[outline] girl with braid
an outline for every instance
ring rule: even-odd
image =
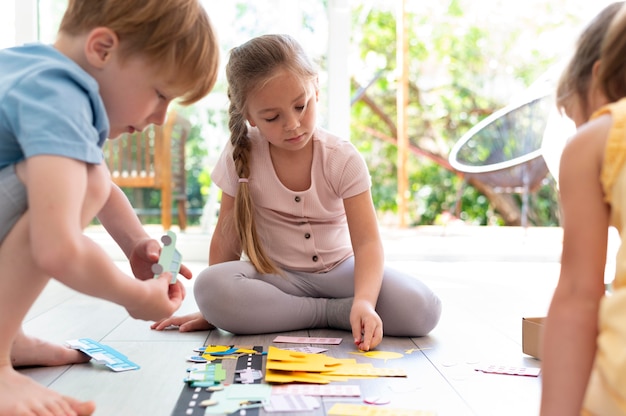
[[[181,331],[203,330],[216,327],[238,334],[258,334],[327,327],[351,331],[357,348],[366,351],[379,345],[383,336],[422,336],[428,334],[438,322],[441,310],[440,299],[416,278],[385,267],[383,250],[370,190],[370,175],[362,157],[351,143],[317,126],[318,76],[315,68],[298,43],[287,35],[263,35],[232,49],[226,71],[228,80],[230,140],[212,174],[212,179],[223,191],[219,216],[210,246],[209,267],[197,276],[194,292],[200,313],[169,318],[152,325],[157,331],[173,324]]]

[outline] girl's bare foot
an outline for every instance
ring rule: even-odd
[[[87,416],[93,414],[96,405],[92,402],[81,402],[75,399],[63,396],[37,383],[28,377],[20,374],[8,365],[0,366],[0,416],[19,416],[23,415],[36,416],[44,415],[59,416]]]
[[[11,363],[13,367],[34,366],[56,366],[88,362],[90,357],[79,351],[57,344],[52,343],[36,338],[27,336],[21,330],[17,335],[12,347],[11,354]]]

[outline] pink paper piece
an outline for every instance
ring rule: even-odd
[[[508,375],[525,376],[538,377],[540,373],[540,368],[524,367],[520,367],[501,365],[495,365],[486,365],[475,368],[476,371],[481,371],[485,373],[498,374]]]
[[[349,385],[329,384],[325,385],[311,384],[289,384],[285,385],[272,386],[272,395],[299,395],[314,396],[357,397],[361,396],[360,387],[357,385]]]
[[[304,337],[280,336],[277,336],[272,342],[279,343],[290,343],[313,344],[324,344],[337,345],[342,342],[342,338],[326,338]]]

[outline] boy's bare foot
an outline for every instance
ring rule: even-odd
[[[56,366],[88,362],[91,358],[80,351],[25,335],[21,330],[17,335],[12,347],[11,354],[11,363],[13,367],[36,366]]]
[[[0,366],[0,416],[19,416],[23,415],[38,416],[42,415],[61,416],[87,416],[93,414],[96,405],[92,402],[81,402],[75,399],[63,396],[37,383],[28,377],[16,372],[10,365]]]

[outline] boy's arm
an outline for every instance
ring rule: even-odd
[[[133,248],[138,240],[147,239],[151,237],[147,234],[128,199],[121,189],[111,181],[111,193],[105,204],[97,215],[98,219],[107,231],[120,247],[123,251],[127,258],[130,258]],[[156,256],[156,261],[158,261],[158,251],[151,253]]]
[[[384,266],[384,255],[377,222],[370,191],[369,190],[358,195],[344,200],[344,204],[355,258],[354,283],[354,299],[351,314],[351,323],[354,339],[359,348],[366,351],[377,346],[381,342],[383,331],[382,321],[375,309],[382,283]]]
[[[170,276],[168,272],[161,278],[143,282],[130,278],[117,267],[103,249],[83,234],[83,230],[100,210],[110,191],[110,178],[106,169],[64,157],[44,155],[27,158],[24,178],[28,194],[29,208],[26,215],[28,224],[29,240],[25,242],[30,258],[42,272],[83,293],[115,302],[125,307],[134,318],[157,320],[170,315],[181,305],[183,295],[181,285],[169,285]]]
[[[138,278],[144,280],[154,277],[150,267],[158,261],[161,247],[157,240],[153,239],[147,234],[128,199],[122,190],[115,184],[111,182],[111,193],[105,204],[98,214],[98,219],[116,242],[130,261],[133,274]],[[187,279],[192,278],[192,272],[182,263],[179,273]]]

